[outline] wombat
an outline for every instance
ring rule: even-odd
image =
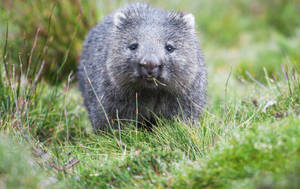
[[[78,73],[79,86],[84,98],[84,103],[88,111],[90,119],[95,131],[106,130],[110,128],[116,129],[124,127],[118,123],[132,121],[144,125],[154,124],[157,117],[171,119],[178,115],[188,122],[193,122],[199,119],[202,110],[206,102],[207,71],[197,37],[195,29],[194,15],[158,9],[144,3],[135,3],[126,6],[105,17],[102,22],[93,28],[88,34],[84,43]]]

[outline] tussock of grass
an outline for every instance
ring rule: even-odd
[[[42,77],[55,85],[57,80],[60,81],[67,80],[70,72],[76,70],[77,61],[81,48],[82,42],[89,29],[97,23],[98,19],[96,2],[93,0],[89,1],[79,0],[63,0],[65,1],[56,0],[49,1],[43,0],[30,0],[28,1],[16,0],[0,2],[0,7],[4,9],[4,14],[0,16],[3,20],[9,24],[11,30],[10,32],[15,41],[12,44],[14,50],[23,48],[21,56],[17,51],[10,55],[17,61],[21,58],[22,62],[26,62],[26,54],[30,53],[36,37],[37,37],[36,50],[34,53],[31,72],[39,64],[37,59],[42,58],[45,62]],[[57,74],[57,70],[61,69],[60,74]]]
[[[253,124],[252,126],[247,128],[247,130],[235,132],[233,137],[227,142],[219,143],[211,153],[200,162],[194,163],[188,166],[184,176],[180,176],[178,180],[175,183],[175,188],[214,188],[218,187],[222,188],[228,186],[233,182],[241,182],[248,178],[252,178],[257,175],[270,173],[277,174],[283,172],[289,163],[296,161],[299,156],[300,150],[300,130],[298,127],[300,124],[299,118],[293,116],[276,123],[270,122]]]

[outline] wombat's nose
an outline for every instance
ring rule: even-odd
[[[139,63],[140,69],[140,74],[143,76],[147,76],[158,77],[160,73],[162,66],[162,65],[159,60],[155,58],[150,58],[152,59],[144,59]]]

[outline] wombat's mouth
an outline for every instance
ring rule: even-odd
[[[145,76],[141,78],[145,79],[143,80],[152,81],[157,80],[155,77],[151,76]]]
[[[162,86],[166,86],[166,84],[161,81],[160,82],[160,78],[157,78],[150,75],[146,76],[141,77],[141,82],[142,80],[143,84],[148,86],[149,87],[155,87]]]

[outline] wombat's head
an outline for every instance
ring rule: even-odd
[[[170,12],[154,8],[142,3],[138,3],[129,6],[114,13],[113,18],[113,29],[111,39],[111,44],[107,66],[110,76],[116,85],[127,87],[148,88],[158,89],[163,88],[173,89],[183,87],[188,87],[190,82],[194,77],[199,66],[199,50],[197,38],[195,34],[194,23],[194,19],[193,15],[189,14]]]

